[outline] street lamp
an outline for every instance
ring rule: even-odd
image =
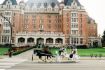
[[[11,34],[10,32],[10,40],[9,51],[8,50],[9,54],[9,57],[12,57],[12,25],[10,21],[11,20],[7,20],[9,19],[5,17],[1,14],[3,13],[0,13],[1,18],[2,17],[9,22],[10,30]]]

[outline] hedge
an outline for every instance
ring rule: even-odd
[[[33,49],[33,47],[28,47],[30,48],[27,48],[23,50],[15,52],[13,52],[13,54],[14,56],[22,53],[27,51],[31,49]]]

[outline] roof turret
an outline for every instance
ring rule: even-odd
[[[2,5],[6,5],[7,3],[8,1],[8,3],[11,2],[13,6],[14,5],[17,5],[17,1],[15,0],[5,0],[2,4]]]
[[[72,2],[75,1],[77,4],[77,6],[81,6],[80,2],[78,0],[64,0],[64,4],[67,5],[71,6]]]

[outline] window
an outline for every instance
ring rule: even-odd
[[[32,19],[33,24],[35,24],[36,18],[35,14],[34,16],[33,14]]]
[[[49,20],[49,23],[51,23],[51,20]]]
[[[8,22],[4,22],[3,26],[4,25],[6,27],[10,27],[10,26]]]
[[[80,22],[82,23],[82,18],[80,18]]]
[[[44,3],[44,7],[47,8],[47,3]]]
[[[44,23],[43,22],[42,18],[40,21],[40,24]]]
[[[28,24],[28,19],[25,19],[25,24],[24,22],[25,25]]]
[[[36,16],[34,15],[31,16],[33,17],[31,18],[36,19]]]
[[[53,1],[51,4],[52,8],[56,7],[55,6],[55,3]]]
[[[80,30],[80,35],[82,35],[82,30]]]
[[[72,34],[76,35],[77,33],[78,35],[78,30],[72,30]]]
[[[71,38],[71,43],[74,44],[78,44],[79,43],[79,39],[75,37]]]
[[[74,45],[76,42],[76,38],[74,38]]]
[[[10,30],[3,30],[3,33],[10,33]]]
[[[82,14],[80,14],[81,19],[82,18]]]
[[[34,26],[33,24],[33,28],[36,28],[35,24]]]
[[[31,8],[34,4],[35,3],[31,3]]]
[[[2,36],[2,42],[7,43],[9,42],[9,36]]]
[[[3,5],[1,5],[1,8],[3,8]]]
[[[8,11],[4,13],[6,14],[4,15],[6,15],[10,16],[11,14],[12,13]]]
[[[72,18],[71,21],[74,22],[78,22],[78,18]]]
[[[71,17],[77,17],[77,13],[71,13]]]
[[[71,42],[73,45],[73,38],[71,38]]]
[[[15,16],[16,14],[17,13],[12,14]]]
[[[38,3],[37,6],[39,9],[41,5],[41,3]]]
[[[51,18],[51,15],[48,15],[48,18]]]
[[[80,44],[83,44],[83,38],[80,39]]]
[[[40,24],[40,31],[42,32],[44,28],[42,24]]]
[[[35,24],[35,20],[33,20],[33,24]]]

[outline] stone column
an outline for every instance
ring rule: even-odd
[[[63,46],[65,43],[65,38],[61,38],[63,39]]]
[[[15,43],[17,47],[18,45],[18,38],[16,36]]]
[[[80,39],[82,38],[78,38],[78,43],[80,46]]]
[[[53,38],[53,42],[54,46],[56,43],[55,42],[55,38]]]
[[[36,40],[38,39],[34,38],[34,44],[37,44],[37,41]]]
[[[24,43],[26,46],[27,42],[27,38],[25,38],[25,43]]]
[[[46,44],[46,38],[44,38],[44,44]]]

